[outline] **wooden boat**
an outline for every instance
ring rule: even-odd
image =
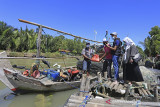
[[[40,77],[42,78],[36,78],[36,79],[32,77],[27,77],[23,75],[23,74],[16,70],[12,68],[11,64],[10,63],[7,59],[2,59],[2,57],[7,57],[6,52],[1,52],[0,55],[1,59],[0,60],[0,80],[10,89],[15,92],[19,90],[30,91],[59,91],[66,90],[70,89],[77,88],[80,86],[80,81],[63,82],[55,82],[46,78]]]
[[[55,82],[51,80],[50,80],[47,78],[36,78],[36,79],[32,77],[27,77],[23,75],[20,73],[15,72],[15,71],[10,69],[4,68],[4,73],[6,77],[9,81],[14,87],[15,88],[10,90],[14,91],[18,90],[35,91],[60,91],[65,90],[72,89],[76,87],[79,87],[80,85],[80,81],[64,82]]]

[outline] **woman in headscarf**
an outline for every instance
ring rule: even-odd
[[[125,79],[129,81],[129,83],[130,85],[132,80],[133,81],[139,82],[144,81],[140,70],[139,67],[138,62],[134,60],[135,56],[139,53],[137,48],[136,48],[135,44],[129,37],[125,37],[124,40],[123,39],[125,49],[124,60],[125,68],[123,77],[124,75],[125,77]]]

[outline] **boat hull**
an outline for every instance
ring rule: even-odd
[[[4,73],[7,78],[11,84],[15,87],[15,91],[19,90],[28,91],[59,91],[72,89],[77,88],[80,86],[80,81],[66,82],[54,82],[50,80],[47,80],[47,78],[39,79],[41,80],[30,77],[27,77],[18,73],[16,73],[13,71],[8,69],[4,69]]]
[[[8,59],[0,59],[0,81],[6,85],[7,87],[13,91],[17,88],[16,87],[10,83],[10,82],[6,76],[5,75],[3,71],[4,66],[5,67],[8,68],[12,68],[12,67]],[[5,51],[1,52],[0,53],[0,57],[2,57],[0,58],[7,57],[7,55]]]

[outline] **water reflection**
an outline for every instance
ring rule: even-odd
[[[63,107],[64,104],[71,94],[72,94],[78,91],[77,89],[70,90],[57,92],[49,92],[33,93],[29,93],[18,95],[16,95],[12,94],[12,90],[11,92],[7,87],[3,88],[1,86],[3,85],[0,85],[0,107]]]
[[[34,103],[35,107],[51,107],[52,103],[53,95],[51,94],[46,95],[48,94],[37,94],[35,98]]]
[[[9,105],[8,107],[63,107],[64,104],[71,94],[74,94],[72,93],[79,91],[76,89],[71,90],[58,92],[53,92],[37,93],[30,93],[22,95],[16,96]]]

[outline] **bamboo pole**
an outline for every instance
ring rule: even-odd
[[[121,93],[122,88],[123,90],[123,85],[121,84],[119,84],[117,88],[116,92]]]
[[[26,23],[38,26],[42,26],[42,28],[50,29],[51,30],[55,31],[68,35],[73,36],[73,37],[82,39],[94,42],[101,43],[103,43],[98,41],[97,41],[85,38],[71,34],[66,32],[62,31],[49,27],[36,23],[24,20],[20,19],[17,19],[21,22]]]
[[[112,82],[110,81],[107,83],[105,83],[107,87],[105,88],[109,88],[109,86],[110,86]]]
[[[149,96],[153,97],[153,96],[148,89],[147,91],[146,89],[146,93],[147,92]]]
[[[141,89],[142,91],[147,98],[148,96],[148,95],[146,91],[142,88]]]
[[[111,91],[112,89],[115,85],[115,83],[113,81],[112,83],[109,87]]]
[[[145,96],[141,89],[139,88],[138,89],[139,93],[142,97],[146,97]]]
[[[115,85],[112,89],[113,90],[115,90],[116,91],[119,85],[119,83]]]

